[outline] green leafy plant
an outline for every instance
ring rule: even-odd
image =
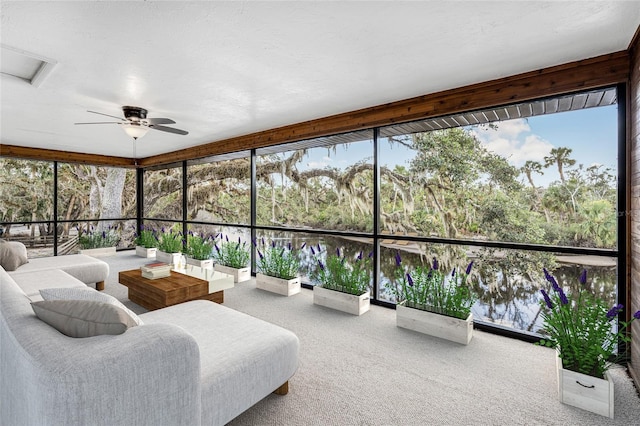
[[[293,248],[290,242],[286,247],[277,245],[273,240],[270,245],[266,246],[263,238],[262,241],[262,251],[257,241],[254,241],[254,245],[256,246],[258,255],[257,268],[260,273],[270,276],[288,280],[298,276],[300,265],[299,250]]]
[[[213,258],[216,263],[221,265],[237,269],[244,268],[248,265],[250,258],[249,246],[246,242],[242,242],[240,238],[235,242],[229,240],[228,235],[223,238],[220,232],[221,242],[219,243],[214,243]]]
[[[387,288],[396,298],[398,302],[405,301],[405,306],[429,311],[461,319],[465,319],[470,315],[471,309],[477,298],[468,285],[467,281],[473,266],[473,261],[468,264],[466,270],[460,271],[454,268],[451,273],[445,273],[441,268],[435,256],[429,268],[420,266],[411,272],[405,272],[400,255],[398,251],[395,256],[398,286],[387,284]]]
[[[155,231],[151,228],[147,229],[143,226],[139,234],[135,234],[135,242],[134,242],[136,246],[140,246],[146,248],[152,248],[157,247],[158,243],[158,238],[157,240]]]
[[[83,231],[81,228],[77,228],[79,233],[78,239],[78,243],[81,249],[89,249],[98,248],[113,247],[117,245],[120,239],[116,228],[109,226],[108,230],[96,230],[92,224],[87,231]]]
[[[174,229],[174,226],[167,231],[163,226],[158,241],[158,250],[162,251],[166,253],[182,253],[183,244],[182,233]]]
[[[367,292],[371,281],[371,255],[364,259],[362,251],[356,256],[350,259],[337,247],[335,254],[326,256],[326,264],[319,258],[317,260],[318,268],[313,271],[311,275],[312,279],[320,282],[323,288],[329,289],[359,296]],[[321,247],[318,247],[318,252],[311,248],[313,254],[320,257],[322,253]]]
[[[207,260],[211,258],[215,240],[212,236],[204,237],[203,235],[189,231],[186,242],[184,252],[187,256],[197,260]]]
[[[631,339],[625,332],[633,320],[640,319],[640,311],[637,311],[629,322],[620,322],[617,328],[615,320],[624,307],[621,303],[608,308],[603,301],[584,288],[587,281],[587,273],[584,269],[579,278],[582,288],[576,294],[566,294],[563,288],[559,286],[555,278],[544,268],[545,279],[551,284],[552,291],[541,290],[543,297],[541,303],[543,310],[544,330],[548,338],[541,340],[538,344],[557,349],[565,369],[604,379],[604,374],[616,360],[624,354],[617,354],[619,342],[629,343]]]

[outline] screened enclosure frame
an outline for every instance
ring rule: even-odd
[[[617,249],[609,249],[491,241],[485,241],[393,234],[394,240],[422,243],[459,245],[563,254],[614,257],[617,261],[617,297],[619,301],[627,301],[627,214],[627,161],[626,132],[626,84],[619,84],[615,86],[606,86],[601,98],[602,101],[613,92],[617,100],[618,163],[617,168]],[[189,225],[207,225],[242,228],[249,230],[253,242],[259,231],[274,231],[294,234],[299,233],[327,236],[365,238],[373,240],[373,282],[371,296],[371,303],[395,309],[395,304],[379,299],[380,280],[380,253],[381,241],[390,237],[380,231],[379,217],[381,209],[379,156],[380,150],[380,130],[386,126],[359,130],[356,132],[371,131],[373,143],[373,232],[344,231],[260,225],[257,222],[257,158],[259,149],[251,149],[248,153],[250,160],[250,225],[224,222],[203,222],[187,220],[187,161],[181,162],[183,183],[182,190],[183,215],[182,220],[171,220],[138,216],[138,226],[144,221],[154,220],[182,223],[182,229],[186,233]],[[537,341],[541,335],[475,319],[474,327],[529,341]],[[535,111],[555,101],[557,106],[563,99],[572,98],[572,103],[576,97],[585,94],[580,93],[570,95],[542,98],[531,102],[531,109],[528,116],[546,114]],[[281,152],[295,150],[296,146],[313,147],[323,146],[322,142],[313,146],[314,139],[275,145],[264,149]],[[456,118],[472,112],[449,115],[430,119],[437,123],[456,123],[452,127],[461,126]],[[140,212],[144,211],[142,194],[144,170],[138,169],[138,207]],[[251,250],[252,273],[255,274],[255,251]],[[496,107],[478,111],[486,117],[485,111],[495,110],[503,107]],[[175,165],[156,166],[155,169],[168,168]],[[305,288],[312,288],[313,284],[303,283]],[[335,135],[330,135],[317,140],[322,141]],[[504,105],[505,110],[515,104]],[[621,313],[618,318],[622,321],[625,319]],[[502,119],[495,113],[496,121]],[[487,122],[492,122],[491,118],[487,116]],[[589,101],[584,97],[585,105]]]

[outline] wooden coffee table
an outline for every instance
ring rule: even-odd
[[[149,310],[153,310],[193,300],[209,300],[218,303],[224,303],[224,292],[220,291],[209,293],[209,282],[195,277],[172,271],[170,276],[153,280],[142,277],[140,269],[119,272],[118,276],[119,282],[128,288],[128,298],[133,302]]]

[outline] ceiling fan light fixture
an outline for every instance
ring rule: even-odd
[[[136,140],[142,137],[146,134],[149,129],[148,127],[137,124],[124,124],[122,126],[125,132],[131,137],[135,140]]]

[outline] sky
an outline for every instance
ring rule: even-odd
[[[576,159],[576,165],[583,164],[586,168],[597,163],[617,171],[617,105],[593,108],[520,119],[497,122],[497,129],[485,128],[476,128],[472,130],[484,146],[489,150],[506,158],[511,165],[520,168],[528,160],[544,163],[544,157],[548,155],[552,148],[565,147],[572,149],[571,158]],[[319,148],[312,149],[299,166],[300,170],[329,167],[344,168],[363,158],[372,156],[371,145],[368,141],[337,147],[335,151]],[[391,146],[381,143],[380,164],[392,168],[397,164],[408,166],[408,162],[414,155],[409,149],[396,145]],[[538,186],[546,186],[553,181],[559,180],[557,167],[552,166],[544,170],[544,175],[533,174],[534,183]],[[520,179],[526,184],[524,174]]]

